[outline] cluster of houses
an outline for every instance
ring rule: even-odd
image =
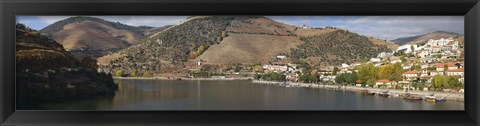
[[[415,82],[431,83],[433,76],[437,75],[452,76],[459,76],[459,82],[464,83],[464,59],[460,57],[462,51],[459,49],[463,48],[458,41],[454,41],[452,37],[447,39],[442,38],[437,40],[430,39],[428,42],[422,45],[409,44],[398,47],[394,52],[383,52],[378,54],[376,58],[372,58],[366,63],[373,63],[376,68],[386,64],[401,63],[402,67],[406,72],[403,73],[403,81],[398,82],[387,80],[377,80],[377,81],[374,87],[381,87],[391,88],[398,85],[401,85],[405,88],[410,88],[408,85]],[[336,75],[332,75],[335,68],[338,68],[338,72],[335,74],[358,72],[357,67],[365,63],[356,62],[349,64],[344,63],[337,66],[327,66],[311,72],[320,74],[320,81],[329,81],[334,82]],[[298,81],[298,72],[302,73],[302,69],[298,69],[296,64],[290,64],[281,63],[277,64],[267,64],[263,66],[265,72],[275,72],[284,73],[287,78],[285,79],[292,81]],[[402,51],[406,54],[411,54],[415,57],[407,57],[403,60],[398,56],[394,56],[394,53],[398,52]],[[414,65],[414,62],[420,62],[421,70],[411,70]],[[286,59],[286,56],[277,56],[277,59]],[[427,89],[416,89],[419,90],[429,90]]]

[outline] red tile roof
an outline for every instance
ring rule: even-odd
[[[464,72],[464,68],[463,67],[458,69],[447,70],[446,72]]]
[[[417,74],[419,72],[417,71],[408,71],[403,74]]]
[[[446,65],[442,63],[438,63],[436,66],[436,68],[442,68]],[[457,66],[453,63],[447,63],[447,66],[450,67],[455,67]]]
[[[390,82],[390,81],[386,79],[381,79],[383,80],[379,80],[376,82],[386,83]]]

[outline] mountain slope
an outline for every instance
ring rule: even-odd
[[[102,68],[108,71],[122,70],[127,71],[151,71],[157,73],[185,72],[185,66],[192,61],[204,61],[204,64],[229,65],[234,64],[250,64],[267,63],[275,61],[275,56],[280,55],[290,55],[292,50],[302,47],[309,47],[304,43],[311,41],[307,38],[316,38],[324,36],[329,36],[330,44],[348,47],[348,49],[353,49],[360,48],[364,51],[352,51],[354,56],[346,56],[342,58],[353,58],[357,61],[357,57],[375,57],[377,51],[390,51],[386,46],[396,46],[394,44],[383,41],[375,40],[370,41],[367,37],[362,36],[346,31],[334,28],[326,28],[306,29],[274,21],[265,17],[255,16],[203,16],[201,17],[191,17],[177,25],[168,28],[149,37],[139,44],[120,51],[116,53],[99,58]],[[324,55],[323,52],[314,51],[298,58],[306,59]],[[332,64],[334,59],[327,58],[321,61],[327,64]],[[328,55],[342,55],[344,53],[334,52]],[[344,48],[331,48],[339,51]],[[336,41],[337,38],[343,41]]]
[[[115,93],[116,87],[111,76],[104,73],[98,73],[96,70],[96,62],[91,58],[85,58],[81,60],[77,60],[59,44],[47,37],[39,34],[38,31],[30,30],[21,24],[17,24],[16,35],[16,75],[17,109],[38,109],[39,105],[43,103],[49,103],[76,99],[97,97],[103,95],[112,95]]]
[[[110,22],[99,18],[89,17],[72,17],[67,19],[56,22],[44,28],[40,32],[52,38],[64,46],[67,50],[74,51],[80,51],[86,53],[86,51],[99,50],[102,52],[125,48],[138,43],[141,39],[145,38],[144,32],[152,28],[153,27],[142,26],[138,27],[130,26],[119,23]]]
[[[300,39],[306,43],[299,45],[299,47],[291,51],[291,57],[296,61],[300,60],[308,62],[310,64],[323,66],[328,65],[338,65],[342,63],[352,63],[367,58],[375,57],[378,53],[383,52],[390,52],[391,50],[385,45],[377,45],[370,41],[367,37],[363,36],[343,30],[339,30],[337,31],[328,33],[320,36],[307,37],[303,37]]]
[[[427,34],[415,36],[400,38],[398,38],[391,41],[394,42],[400,45],[409,44],[422,44],[426,43],[429,39],[436,39],[447,38],[454,37],[460,35],[460,34],[452,32],[440,31],[436,31]]]
[[[386,47],[393,51],[395,50],[400,46],[395,43],[391,42],[389,42],[375,38],[371,37],[369,37],[368,40],[372,42],[374,44],[379,45],[383,45],[388,46]]]

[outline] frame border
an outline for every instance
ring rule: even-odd
[[[70,0],[66,1],[58,0],[0,0],[0,40],[0,93],[0,125],[104,125],[108,124],[119,125],[233,125],[316,125],[320,124],[335,125],[424,125],[441,126],[445,125],[479,126],[479,92],[478,65],[479,52],[480,6],[477,0],[364,0],[360,1],[340,0],[323,0],[319,1],[309,0],[262,0],[258,1],[252,0],[233,0],[229,1],[215,0],[196,1],[192,0],[163,0],[159,1],[149,0],[104,0],[100,1],[90,0]],[[466,60],[465,65],[470,69],[466,69],[465,102],[465,111],[196,111],[52,111],[16,111],[14,101],[15,73],[15,39],[14,24],[16,15],[463,15],[465,19],[465,42]]]

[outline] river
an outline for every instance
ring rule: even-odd
[[[441,103],[434,103],[423,101],[410,101],[395,97],[384,97],[364,95],[355,92],[345,91],[336,91],[317,88],[297,87],[284,87],[272,85],[256,84],[248,80],[178,80],[114,80],[119,84],[119,89],[114,97],[99,97],[94,99],[63,103],[48,104],[42,105],[41,109],[54,110],[464,110],[464,102],[448,101]]]

